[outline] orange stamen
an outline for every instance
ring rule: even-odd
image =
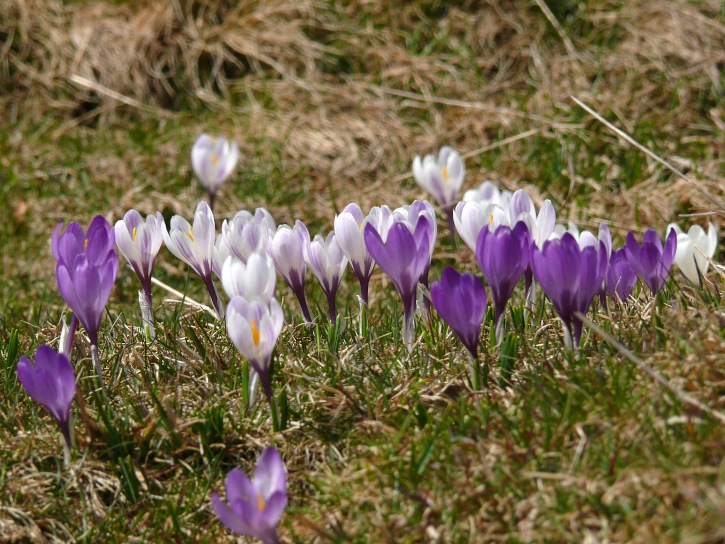
[[[133,242],[135,242],[137,238],[137,227],[134,227],[132,231],[132,238]]]
[[[260,512],[264,511],[266,504],[265,500],[262,497],[258,492],[257,497],[257,502],[258,508]]]
[[[260,333],[257,326],[256,321],[257,320],[252,320],[251,323],[251,327],[253,340],[256,347],[260,346],[259,345],[260,339]]]

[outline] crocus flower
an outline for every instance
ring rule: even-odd
[[[26,356],[21,356],[17,366],[18,379],[30,397],[47,409],[53,418],[58,422],[65,441],[65,453],[66,465],[69,461],[72,444],[71,406],[76,388],[74,370],[67,356],[56,352],[50,346],[42,345],[37,348],[34,365]]]
[[[466,191],[463,196],[462,201],[473,201],[478,203],[481,207],[485,207],[491,204],[495,204],[507,211],[513,194],[508,190],[500,191],[495,183],[487,179],[481,184],[479,188]]]
[[[310,244],[310,237],[307,228],[301,221],[297,220],[294,227],[286,225],[280,225],[269,243],[268,250],[274,262],[277,271],[293,291],[299,302],[305,322],[311,323],[312,319],[307,305],[304,288],[307,267],[304,256]]]
[[[456,228],[459,234],[468,247],[475,253],[478,237],[483,228],[487,226],[492,230],[501,225],[510,225],[507,211],[499,205],[494,203],[483,205],[475,201],[465,201],[457,204],[453,214],[454,222]]]
[[[245,264],[252,253],[259,252],[266,252],[270,239],[274,235],[276,227],[275,222],[271,214],[265,208],[256,208],[254,215],[245,210],[236,213],[232,220],[223,222],[221,232],[215,243],[213,268],[218,277],[221,273],[221,267],[226,260],[227,256],[232,255]]]
[[[221,275],[223,288],[229,297],[241,296],[248,301],[260,300],[268,304],[274,295],[276,280],[276,273],[273,261],[267,253],[257,252],[250,255],[246,264],[234,257],[229,256],[223,266]]]
[[[166,229],[163,217],[159,211],[154,215],[148,215],[145,221],[137,210],[128,210],[123,219],[116,222],[114,229],[117,246],[134,270],[141,283],[143,291],[139,297],[141,304],[143,319],[152,337],[154,321],[152,306],[152,279],[153,270],[158,253],[163,242]]]
[[[440,316],[459,337],[473,359],[477,357],[477,349],[481,326],[485,317],[487,306],[487,296],[482,280],[478,277],[470,274],[460,273],[453,267],[446,267],[439,282],[433,282],[430,289],[433,305]]]
[[[193,169],[201,181],[210,199],[210,207],[213,208],[214,199],[219,188],[235,167],[239,156],[239,151],[236,144],[220,137],[213,137],[203,133],[194,144],[191,155]]]
[[[71,223],[65,232],[61,235],[62,223],[54,230],[51,244],[56,261],[56,277],[59,290],[69,307],[85,329],[90,339],[92,356],[96,370],[102,383],[102,376],[98,351],[98,334],[102,317],[118,272],[118,257],[116,252],[114,232],[107,220],[99,215],[92,222],[86,234],[77,223]]]
[[[404,307],[404,325],[403,336],[406,343],[411,345],[414,340],[414,324],[417,284],[422,274],[429,266],[430,260],[431,228],[429,224],[430,219],[423,214],[418,220],[413,231],[412,224],[400,218],[394,221],[383,238],[373,225],[369,223],[364,227],[364,235],[366,246],[376,263],[391,279],[402,299]]]
[[[553,304],[566,329],[566,343],[573,341],[574,350],[578,349],[583,323],[575,314],[579,312],[585,315],[604,278],[607,267],[606,247],[601,242],[597,246],[588,246],[581,249],[577,240],[569,233],[565,233],[561,239],[547,240],[541,249],[532,243],[531,266],[534,276]]]
[[[327,297],[331,321],[335,325],[337,316],[335,299],[341,281],[348,263],[348,260],[337,241],[335,233],[331,231],[325,239],[319,233],[310,244],[304,255],[306,264],[313,273],[320,283]]]
[[[437,225],[435,211],[430,203],[427,201],[416,200],[411,204],[396,209],[393,213],[393,220],[398,221],[402,220],[409,224],[409,229],[413,232],[417,231],[418,224],[421,218],[425,218],[424,225],[428,234],[429,245],[428,243],[429,253],[428,260],[419,279],[420,283],[426,288],[428,288],[428,278],[432,257],[434,251],[437,238]],[[428,298],[424,298],[422,304],[418,303],[418,308],[427,313],[431,304]]]
[[[627,257],[632,267],[642,281],[647,284],[652,293],[658,292],[664,285],[676,253],[677,243],[677,233],[673,228],[667,236],[664,248],[655,230],[650,229],[645,232],[641,247],[632,232],[628,233],[625,246]]]
[[[360,286],[362,300],[367,306],[368,300],[368,286],[375,264],[365,245],[363,229],[366,223],[374,218],[370,215],[366,218],[359,206],[355,202],[347,205],[341,213],[335,216],[334,223],[334,229],[337,241],[346,256],[349,260]]]
[[[532,199],[524,189],[519,189],[512,195],[508,210],[510,224],[514,224],[519,221],[524,221],[528,228],[533,242],[540,248],[542,247],[544,242],[549,238],[554,229],[556,222],[556,213],[550,200],[545,200],[542,205],[538,213]]]
[[[496,309],[496,324],[497,340],[501,341],[503,332],[503,317],[506,305],[516,286],[529,266],[530,243],[530,235],[527,225],[522,222],[518,222],[513,229],[505,225],[498,226],[494,232],[487,228],[482,229],[477,242],[476,254],[479,265],[490,286]]]
[[[677,246],[674,261],[687,279],[694,284],[698,284],[700,280],[700,275],[704,275],[708,271],[709,261],[713,259],[718,241],[718,235],[715,226],[710,222],[707,234],[701,226],[697,225],[691,226],[688,232],[684,233],[677,224],[673,223],[668,226],[668,231],[675,230],[677,237]]]
[[[607,294],[616,301],[626,301],[631,294],[637,281],[637,276],[627,258],[625,247],[611,253],[605,279],[605,289]]]
[[[428,155],[421,159],[418,155],[413,160],[413,172],[416,182],[435,199],[448,216],[451,212],[457,201],[458,194],[462,186],[465,172],[465,167],[461,155],[451,147],[446,146],[440,149],[437,159],[432,155]]]
[[[242,296],[234,296],[228,305],[226,318],[228,335],[237,349],[248,361],[259,376],[265,393],[270,403],[272,403],[272,392],[269,372],[273,350],[282,328],[284,319],[282,310],[276,299],[272,298],[269,303],[258,300],[247,301]]]
[[[277,526],[287,505],[286,474],[284,463],[277,449],[273,447],[267,447],[259,458],[254,474],[251,481],[241,469],[234,469],[226,476],[226,503],[215,493],[211,494],[212,507],[222,523],[234,533],[259,539],[264,544],[276,544],[280,541],[277,532]]]
[[[176,215],[172,217],[169,232],[163,231],[165,245],[175,256],[190,266],[202,279],[211,297],[218,318],[222,318],[224,314],[224,306],[212,281],[212,270],[214,254],[214,247],[216,234],[214,217],[211,209],[206,202],[202,201],[197,205],[192,226],[184,217]]]

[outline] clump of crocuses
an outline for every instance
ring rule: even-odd
[[[259,459],[254,474],[251,479],[240,469],[234,469],[226,476],[226,502],[221,499],[217,493],[212,493],[211,498],[213,509],[222,523],[234,533],[258,539],[264,544],[277,544],[279,540],[277,526],[287,505],[287,474],[281,455],[275,447],[269,447],[264,450]]]
[[[57,422],[61,430],[64,440],[65,464],[69,464],[72,445],[72,429],[71,406],[76,389],[74,370],[68,358],[65,354],[57,352],[47,345],[42,345],[37,348],[34,364],[27,356],[21,356],[17,366],[17,372],[19,381],[30,397],[47,409],[50,414]]]
[[[61,235],[63,223],[59,224],[54,231],[51,242],[53,254],[56,260],[56,277],[59,291],[73,313],[74,317],[83,325],[90,339],[92,357],[99,379],[103,383],[98,346],[98,334],[102,316],[118,273],[118,257],[115,247],[115,239],[114,232],[107,220],[101,215],[95,217],[85,234],[79,223],[71,222]]]

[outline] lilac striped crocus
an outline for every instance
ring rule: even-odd
[[[531,266],[534,276],[554,306],[565,327],[565,342],[578,350],[583,324],[576,314],[586,314],[605,277],[607,266],[606,247],[601,243],[581,248],[575,237],[569,233],[565,233],[561,239],[553,239],[545,242],[542,249],[532,243]]]
[[[476,254],[479,265],[490,286],[496,310],[496,334],[498,343],[503,339],[503,318],[507,302],[529,266],[529,262],[531,239],[527,225],[523,222],[517,222],[513,229],[505,225],[501,225],[493,231],[486,227],[482,229],[477,241]]]
[[[214,216],[210,207],[206,202],[202,201],[197,206],[192,226],[184,217],[176,215],[172,217],[169,231],[164,230],[163,234],[165,244],[171,253],[191,267],[201,278],[211,298],[214,308],[219,319],[224,318],[224,306],[213,282],[212,275],[215,239],[216,237]]]
[[[319,281],[328,300],[330,319],[334,326],[337,320],[336,301],[336,295],[348,263],[348,260],[336,239],[335,232],[331,232],[325,239],[319,234],[312,240],[304,255],[305,261],[308,267]]]
[[[629,232],[627,236],[625,248],[627,257],[632,267],[638,276],[649,288],[653,295],[663,288],[676,253],[677,245],[677,234],[674,228],[670,230],[665,242],[664,249],[656,230],[650,229],[645,232],[641,246],[637,241],[633,233]]]
[[[468,247],[475,253],[478,237],[485,226],[494,231],[500,225],[510,226],[507,210],[495,203],[483,205],[475,201],[459,202],[454,210],[454,224],[459,234]]]
[[[372,214],[365,216],[357,204],[351,203],[346,206],[341,213],[335,216],[334,227],[337,242],[348,259],[359,282],[362,301],[366,306],[368,302],[368,286],[375,264],[365,245],[363,229],[366,223],[373,220]]]
[[[454,229],[453,220],[453,209],[458,200],[458,195],[462,186],[465,173],[465,166],[461,156],[455,149],[445,146],[440,149],[437,159],[434,155],[428,155],[421,159],[418,155],[413,160],[413,172],[416,182],[432,196],[442,208],[447,219],[452,237]]]
[[[305,260],[305,256],[310,244],[310,237],[307,228],[301,221],[297,220],[294,226],[280,225],[269,243],[268,250],[274,262],[277,271],[293,291],[299,302],[304,320],[311,324],[312,318],[307,303],[304,288],[307,266]]]
[[[74,222],[70,223],[66,231],[61,234],[62,222],[54,231],[51,244],[56,261],[56,277],[59,290],[74,315],[85,329],[90,339],[92,358],[102,384],[103,383],[98,350],[98,334],[101,320],[118,272],[118,257],[115,247],[115,239],[114,232],[107,220],[101,215],[95,217],[85,234],[81,226]]]
[[[480,331],[487,309],[487,297],[484,285],[480,278],[471,274],[459,273],[454,267],[447,267],[443,272],[440,281],[433,282],[430,289],[433,305],[439,315],[459,337],[473,359],[477,358],[477,350]]]
[[[276,281],[276,271],[271,257],[265,252],[257,252],[251,254],[245,263],[231,256],[228,257],[223,266],[221,275],[223,288],[229,297],[241,296],[248,301],[260,300],[268,304],[274,296]]]
[[[227,256],[231,255],[245,264],[249,256],[256,252],[266,252],[269,242],[276,230],[275,222],[271,214],[264,208],[257,208],[253,216],[249,211],[243,210],[237,213],[230,221],[224,220],[221,231],[215,243],[213,268],[216,275],[221,277],[221,267],[224,263]]]
[[[368,223],[363,230],[366,246],[376,263],[391,280],[402,298],[404,309],[404,320],[403,337],[406,344],[413,344],[415,337],[415,314],[417,285],[422,275],[430,265],[431,228],[429,216],[425,215],[418,217],[415,227],[401,215],[394,219],[388,230],[381,235],[372,224]]]
[[[74,370],[67,356],[56,352],[50,346],[42,345],[37,348],[34,364],[27,356],[21,356],[17,366],[17,372],[19,381],[30,397],[47,409],[53,418],[58,422],[65,441],[65,460],[67,465],[70,460],[70,453],[72,446],[72,429],[71,406],[76,390]]]
[[[281,456],[276,448],[268,446],[260,456],[252,480],[240,469],[234,469],[226,476],[226,502],[221,499],[217,493],[212,493],[211,498],[213,509],[222,523],[234,533],[258,539],[264,544],[279,544],[277,526],[287,505],[286,470]]]
[[[213,137],[203,133],[196,141],[192,149],[191,155],[192,167],[202,183],[209,197],[209,207],[213,208],[215,197],[222,184],[235,168],[239,155],[239,150],[236,144],[220,137]]]
[[[163,217],[159,211],[154,215],[148,215],[145,221],[137,211],[132,209],[126,212],[123,219],[116,222],[114,229],[115,237],[118,248],[132,267],[142,285],[142,292],[138,293],[142,312],[142,318],[152,339],[154,335],[154,322],[152,300],[152,275],[158,253],[163,242],[166,229]]]

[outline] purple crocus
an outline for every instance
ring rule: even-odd
[[[403,337],[406,344],[413,344],[415,332],[415,316],[417,284],[422,274],[429,267],[430,261],[431,227],[429,223],[430,219],[425,215],[421,215],[418,219],[415,227],[401,217],[396,218],[383,237],[370,222],[364,227],[364,235],[366,246],[376,263],[391,279],[402,299],[404,307],[404,322]]]
[[[627,257],[625,248],[621,248],[611,254],[605,280],[605,290],[608,295],[617,302],[626,300],[631,294],[637,281],[637,276],[633,269]]]
[[[293,228],[288,225],[280,225],[269,242],[268,251],[272,258],[276,269],[293,291],[299,302],[304,320],[309,323],[313,321],[306,301],[304,288],[307,267],[304,257],[310,245],[310,237],[307,228],[301,221],[297,220]]]
[[[430,289],[433,305],[440,316],[459,337],[473,359],[477,358],[477,349],[481,326],[487,310],[487,297],[484,285],[480,278],[472,274],[460,273],[453,267],[447,267],[443,272],[440,281],[433,282]]]
[[[30,397],[47,409],[53,418],[58,422],[65,441],[65,460],[68,465],[72,443],[71,406],[76,388],[74,370],[67,356],[57,352],[47,345],[42,345],[37,348],[34,365],[27,356],[21,356],[17,366],[18,379]]]
[[[259,539],[264,544],[278,544],[277,526],[287,505],[286,478],[286,470],[281,455],[275,447],[269,447],[264,450],[259,459],[252,480],[240,469],[234,469],[226,476],[226,503],[215,493],[211,494],[212,507],[222,523],[234,533]]]
[[[632,267],[641,280],[646,283],[653,294],[661,290],[664,285],[675,256],[677,247],[677,233],[672,229],[667,236],[664,248],[655,229],[650,229],[645,232],[641,247],[631,230],[627,236],[625,248],[627,257]]]
[[[70,223],[66,231],[61,234],[62,222],[54,231],[51,244],[56,261],[56,277],[59,290],[69,307],[85,329],[90,339],[92,356],[99,378],[102,382],[102,377],[98,352],[98,333],[102,317],[118,272],[118,257],[115,247],[115,239],[114,232],[107,220],[101,215],[95,217],[85,234],[80,226],[74,222]]]
[[[338,289],[348,263],[348,259],[342,250],[336,238],[335,232],[330,232],[326,239],[318,234],[310,244],[304,256],[308,267],[319,281],[328,300],[330,318],[333,325],[336,323],[337,315],[335,300]]]
[[[496,310],[496,329],[497,341],[501,340],[503,333],[503,318],[506,306],[516,286],[529,266],[531,239],[529,230],[525,222],[519,221],[512,229],[505,225],[499,225],[493,233],[487,226],[483,228],[477,240],[476,254],[479,265],[491,288]]]
[[[587,246],[581,249],[577,240],[572,234],[567,232],[559,239],[548,240],[540,250],[536,244],[532,244],[531,265],[534,276],[552,302],[566,329],[566,339],[567,343],[573,340],[573,347],[577,351],[584,323],[574,314],[578,313],[585,314],[598,291],[604,278],[608,264],[605,245],[601,243],[596,246]]]

